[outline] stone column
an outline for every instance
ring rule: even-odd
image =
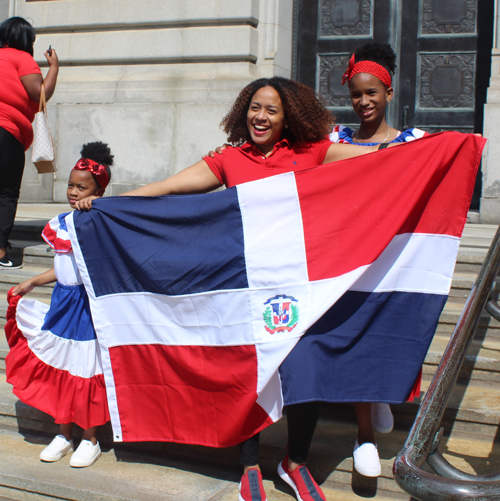
[[[484,135],[488,140],[483,157],[482,170],[483,174],[482,185],[482,194],[480,208],[480,223],[500,224],[500,137],[499,133],[500,127],[500,25],[499,20],[500,0],[495,0],[495,11],[494,40],[492,52],[492,60],[490,84],[488,90],[484,116]]]

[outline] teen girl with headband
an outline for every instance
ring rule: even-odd
[[[386,119],[386,110],[394,96],[391,73],[394,74],[396,56],[390,45],[375,42],[366,44],[355,51],[350,59],[348,67],[342,78],[342,84],[348,83],[349,90],[352,107],[360,119],[360,125],[356,130],[337,124],[329,137],[332,142],[346,143],[372,146],[384,143],[412,141],[425,135],[424,131],[414,128],[406,130],[402,132],[388,125]]]
[[[98,343],[94,329],[87,296],[76,264],[66,226],[65,217],[68,212],[51,219],[41,235],[55,251],[54,268],[46,272],[21,283],[8,292],[9,305],[5,330],[10,349],[6,359],[7,382],[12,383],[14,394],[22,401],[52,416],[60,426],[60,432],[40,454],[40,460],[53,463],[73,451],[72,422],[84,428],[83,439],[68,463],[73,467],[84,467],[92,465],[100,456],[101,450],[96,438],[96,428],[110,420]],[[99,142],[85,144],[81,151],[82,158],[75,165],[68,180],[67,197],[69,203],[73,209],[79,200],[89,196],[102,197],[110,180],[113,157],[107,145]],[[45,303],[22,297],[37,287],[42,286],[56,281],[49,308]]]
[[[373,42],[364,45],[356,50],[350,59],[348,67],[342,78],[342,84],[348,83],[352,107],[360,119],[360,125],[356,130],[338,124],[329,136],[331,141],[337,143],[347,143],[366,146],[373,146],[383,143],[412,141],[425,135],[424,131],[414,128],[402,132],[388,125],[386,119],[386,110],[394,96],[391,74],[394,74],[396,56],[390,45]],[[379,403],[360,403],[354,403],[359,430],[354,452],[354,465],[357,471],[366,476],[378,476],[382,472],[377,449],[375,444],[374,429],[381,433],[388,433],[392,430],[394,422],[389,404]],[[420,376],[409,398],[411,400],[420,393]]]

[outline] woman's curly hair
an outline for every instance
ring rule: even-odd
[[[112,155],[108,144],[98,141],[84,144],[81,149],[80,154],[82,158],[86,158],[94,161],[100,164],[105,166],[107,173],[109,177],[109,181],[111,181],[111,171],[110,167],[114,162],[114,155]],[[93,175],[96,185],[100,188],[100,184],[95,176]]]
[[[390,45],[377,42],[370,42],[356,49],[354,53],[356,63],[362,61],[372,61],[381,65],[391,73],[394,74],[396,66],[395,62],[396,60],[396,55]]]
[[[310,88],[298,82],[281,77],[276,76],[271,78],[263,78],[253,81],[241,91],[232,108],[221,122],[221,127],[228,135],[228,142],[234,145],[239,145],[251,139],[247,124],[247,114],[252,98],[259,89],[268,86],[273,87],[279,94],[283,107],[287,127],[283,131],[283,137],[300,144],[317,142],[325,138],[329,133],[334,120],[331,114],[321,102],[315,92]]]

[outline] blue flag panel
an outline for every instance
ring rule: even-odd
[[[244,241],[241,216],[236,189],[229,189],[218,193],[193,195],[168,196],[169,214],[162,213],[161,208],[165,206],[164,197],[117,197],[95,200],[92,211],[74,213],[75,226],[96,296],[132,292],[147,292],[168,295],[180,295],[227,289],[240,289],[248,287],[244,250]],[[106,216],[99,209],[105,206]],[[128,249],[127,253],[121,252],[122,248]]]
[[[447,299],[446,295],[400,292],[371,293],[367,292],[347,291],[304,335],[281,365],[280,372],[285,405],[311,401],[346,402],[373,402],[402,403],[407,399],[418,376],[436,328],[436,323]]]

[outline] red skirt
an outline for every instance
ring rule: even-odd
[[[9,304],[5,331],[10,350],[6,358],[6,368],[7,382],[13,385],[13,393],[24,403],[52,416],[57,424],[74,423],[85,429],[105,424],[110,419],[109,415],[104,377],[100,368],[100,356],[92,349],[91,344],[82,345],[71,339],[58,336],[42,328],[44,323],[43,311],[49,308],[42,303],[17,296],[13,297],[10,290],[8,296]],[[98,363],[87,363],[83,371],[78,365],[74,371],[71,367],[66,368],[69,352],[76,361],[79,356],[97,355]],[[18,312],[20,299],[23,311]],[[84,373],[84,377],[75,373]],[[94,345],[98,347],[96,340]]]

